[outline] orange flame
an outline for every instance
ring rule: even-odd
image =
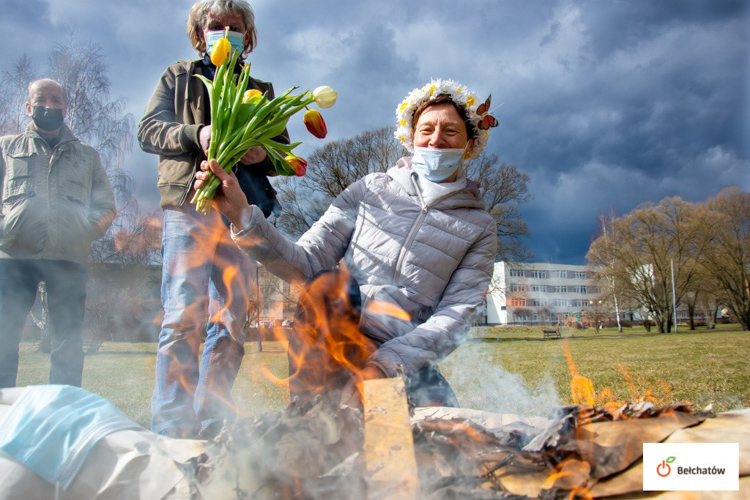
[[[572,403],[588,407],[601,407],[612,415],[617,414],[622,418],[627,417],[618,412],[626,403],[617,399],[612,389],[608,387],[603,388],[597,393],[591,380],[581,375],[574,361],[570,350],[569,341],[563,342],[563,348],[572,379],[570,383]],[[652,403],[656,406],[665,406],[672,400],[669,384],[663,381],[657,381],[659,389],[648,388],[641,394],[638,389],[635,381],[624,364],[615,364],[626,385],[628,390],[630,401],[636,402],[647,401]]]
[[[321,274],[300,294],[298,313],[293,325],[294,332],[289,341],[289,378],[284,382],[288,382],[291,396],[310,401],[317,395],[325,396],[333,402],[343,388],[349,384],[355,384],[361,390],[363,381],[361,373],[367,359],[375,350],[375,345],[358,329],[359,315],[353,308],[348,296],[349,276],[345,269]]]
[[[565,355],[572,378],[570,385],[573,403],[591,407],[594,405],[595,391],[591,380],[580,375],[576,366],[573,360],[568,340],[563,345]]]
[[[393,304],[380,301],[381,302],[376,301],[369,304],[367,312],[371,314],[377,314],[389,316],[401,320],[408,321],[411,319],[410,315],[401,308]]]

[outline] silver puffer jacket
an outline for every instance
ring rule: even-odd
[[[367,362],[379,367],[389,376],[395,376],[400,369],[407,373],[438,362],[452,352],[465,336],[477,306],[482,304],[491,279],[496,251],[496,222],[485,209],[476,183],[469,180],[464,188],[426,205],[409,158],[403,158],[386,173],[370,174],[351,185],[338,196],[326,212],[296,244],[282,236],[254,206],[248,227],[232,234],[239,245],[276,275],[289,282],[308,280],[321,270],[332,269],[342,260],[360,285],[363,311],[360,328],[379,347]],[[392,315],[377,314],[367,307],[375,301],[394,304],[407,313],[410,320],[397,319]]]

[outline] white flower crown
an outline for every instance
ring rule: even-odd
[[[483,118],[488,115],[487,102],[484,108],[484,115],[477,114],[478,102],[476,95],[465,86],[455,81],[448,79],[433,79],[423,87],[412,90],[399,105],[396,110],[397,121],[395,136],[409,152],[413,152],[413,116],[418,107],[424,102],[436,98],[440,95],[448,95],[454,103],[462,107],[465,111],[469,121],[475,132],[474,144],[471,153],[471,158],[477,158],[486,145],[489,137],[489,128],[484,129],[479,126]]]

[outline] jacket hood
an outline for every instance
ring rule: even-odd
[[[452,194],[434,205],[435,208],[444,209],[469,208],[478,208],[484,210],[485,206],[481,194],[478,183],[472,180],[467,178],[467,183],[465,188]],[[411,166],[412,157],[403,157],[396,162],[395,166],[388,169],[387,174],[397,182],[410,196],[419,198],[417,191],[417,184],[411,177],[418,175]]]

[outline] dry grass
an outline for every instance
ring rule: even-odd
[[[472,338],[442,363],[441,368],[455,390],[463,406],[506,413],[543,414],[559,403],[571,403],[571,369],[565,353],[567,344],[575,371],[592,381],[599,403],[612,399],[619,401],[651,400],[660,405],[690,401],[699,409],[713,403],[715,412],[750,407],[750,332],[736,331],[736,325],[721,325],[722,330],[690,332],[682,328],[678,334],[659,334],[630,329],[621,334],[609,329],[594,335],[593,330],[563,330],[563,339],[543,339],[540,327],[479,329]],[[154,379],[155,344],[105,342],[98,354],[86,356],[83,383],[85,388],[110,400],[141,425],[148,426],[150,415],[149,405]],[[233,390],[236,404],[244,416],[253,416],[281,410],[288,404],[288,394],[283,378],[287,369],[284,347],[278,343],[264,342],[262,351],[253,343],[248,343],[240,374]],[[36,351],[36,343],[22,343],[18,385],[47,383],[49,357]]]
[[[459,365],[451,359],[457,355],[461,359],[463,349],[479,354],[483,366],[498,367],[522,377],[525,386],[532,388],[551,381],[561,403],[572,403],[571,384],[573,371],[593,382],[597,405],[612,401],[651,401],[659,406],[690,401],[698,409],[712,404],[715,412],[750,407],[750,332],[737,331],[737,325],[721,325],[721,329],[689,331],[681,328],[678,334],[647,333],[641,329],[627,329],[620,335],[614,328],[601,331],[563,329],[563,340],[542,340],[541,327],[518,327],[511,329],[488,329],[463,346],[443,364],[448,378],[454,377]],[[486,373],[476,378],[476,386],[469,378],[456,387],[457,393],[466,395],[487,384]],[[571,365],[565,352],[566,346],[570,353]]]

